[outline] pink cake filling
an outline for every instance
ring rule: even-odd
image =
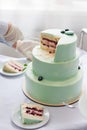
[[[55,51],[58,41],[56,39],[56,41],[45,38],[42,38],[41,42],[43,46],[47,48],[46,50],[50,51],[48,52],[51,53],[55,53]]]
[[[42,38],[42,41],[45,40],[49,42],[51,42],[55,44],[56,45],[57,45],[57,41],[54,41],[46,38]]]
[[[42,116],[43,114],[43,110],[42,109],[38,109],[34,107],[30,108],[31,107],[26,107],[26,113],[29,114],[33,115]]]
[[[22,67],[17,64],[10,62],[8,64],[15,69],[19,70],[17,71],[22,71],[23,69],[23,67]]]

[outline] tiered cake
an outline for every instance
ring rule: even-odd
[[[63,105],[64,102],[71,103],[72,103],[78,100],[80,96],[82,89],[82,74],[81,69],[79,65],[79,55],[77,54],[76,47],[77,37],[74,32],[69,30],[69,29],[62,30],[56,29],[50,29],[41,32],[41,39],[40,46],[36,46],[33,50],[32,55],[33,55],[33,59],[31,63],[29,65],[27,73],[26,71],[25,80],[25,86],[24,91],[27,96],[36,102],[44,104],[44,105],[57,106]]]

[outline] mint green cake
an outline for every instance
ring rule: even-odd
[[[70,103],[72,103],[78,100],[81,94],[82,88],[82,73],[81,69],[79,65],[79,55],[76,49],[77,38],[76,34],[68,29],[61,30],[57,29],[47,29],[49,30],[42,31],[41,34],[40,45],[35,47],[32,52],[32,54],[33,58],[31,63],[30,63],[27,71],[25,75],[25,93],[28,97],[37,102],[45,105],[54,106],[58,106],[63,105],[63,102]]]

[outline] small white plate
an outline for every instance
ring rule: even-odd
[[[18,109],[15,109],[12,113],[11,119],[13,123],[17,126],[21,128],[28,129],[34,129],[39,128],[43,126],[48,122],[49,118],[49,112],[45,107],[44,110],[44,120],[42,122],[34,124],[28,124],[30,125],[26,124],[22,124],[21,119],[20,112],[20,108],[16,108]]]
[[[2,63],[2,65],[0,65],[0,74],[2,74],[2,75],[11,77],[12,76],[17,76],[22,75],[26,72],[28,64],[26,67],[23,71],[16,73],[12,73],[4,72],[3,69],[3,65],[6,63]]]
[[[0,74],[2,74],[2,75],[11,77],[12,76],[17,76],[21,75],[25,73],[26,69],[24,71],[16,73],[7,73],[2,70],[2,67],[0,70]]]

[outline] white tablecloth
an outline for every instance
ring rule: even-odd
[[[25,102],[32,102],[23,94],[22,89],[23,82],[24,78],[24,76],[16,77],[8,78],[10,77],[5,77],[1,75],[0,76],[0,130],[18,130],[22,129],[18,127],[12,123],[11,119],[11,115],[12,111],[22,103]],[[76,106],[76,108],[72,109],[65,107],[67,106],[61,107],[52,107],[44,106],[49,110],[50,116],[50,118],[47,124],[39,129],[40,130],[87,130],[87,121],[82,115],[79,110],[78,106],[78,102],[74,104],[72,104]],[[85,55],[82,53],[83,54],[82,56],[86,56],[87,54]],[[85,60],[84,57],[83,59]]]

